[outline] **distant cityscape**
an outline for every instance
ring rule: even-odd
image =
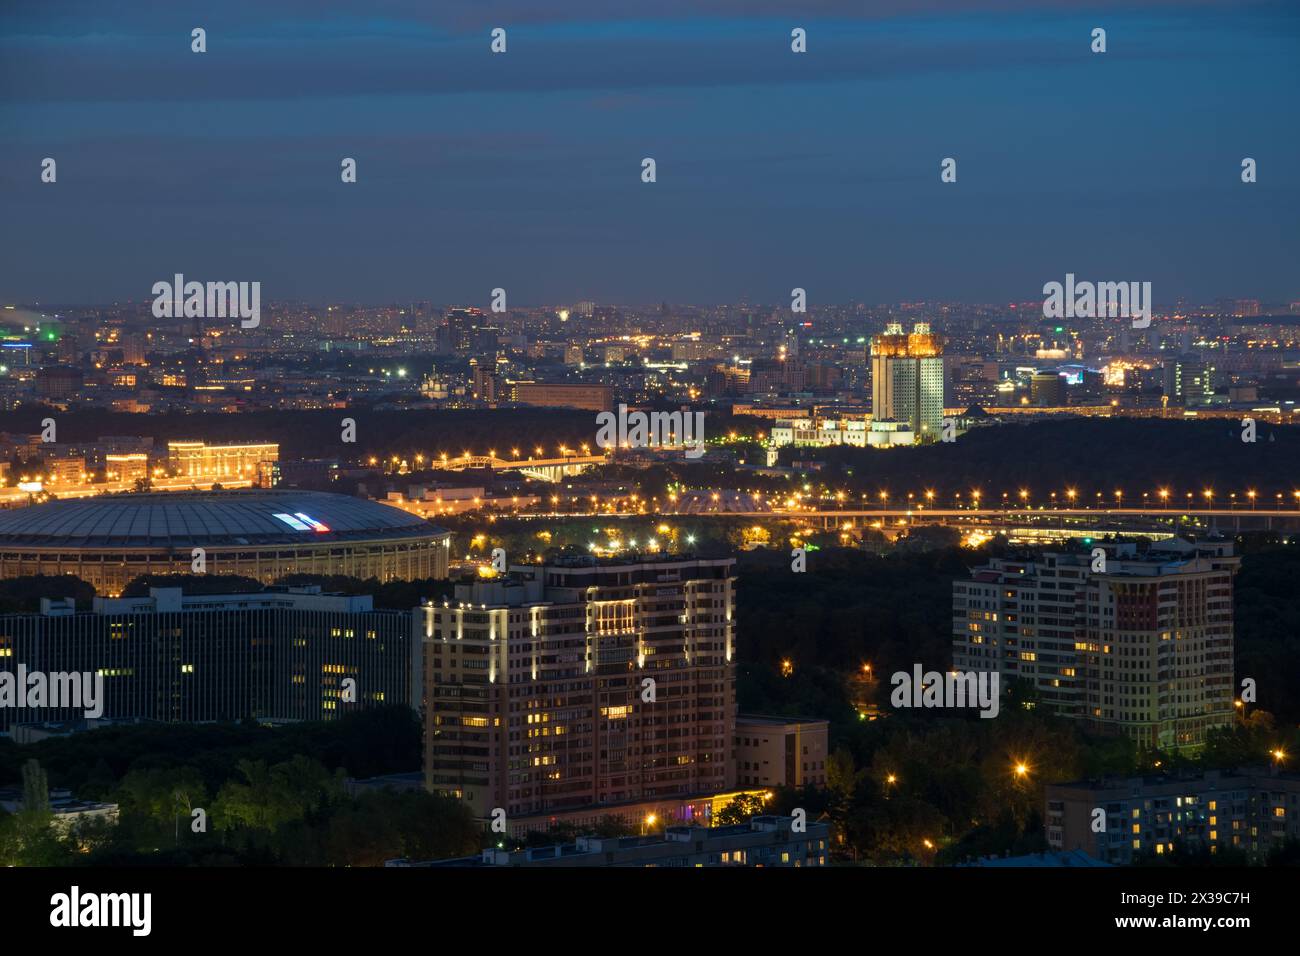
[[[1300,336],[1300,304],[1237,299],[1157,309],[1150,327],[1135,329],[1127,319],[1044,319],[1042,300],[994,305],[925,302],[817,307],[793,313],[789,305],[659,306],[644,308],[584,302],[555,307],[490,311],[417,302],[380,308],[272,304],[255,330],[226,319],[156,319],[145,302],[96,307],[6,306],[1,311],[4,364],[0,380],[0,407],[11,410],[39,402],[68,410],[95,409],[152,414],[343,408],[359,402],[428,409],[554,405],[600,411],[614,398],[629,403],[784,403],[831,417],[890,403],[895,388],[872,378],[871,360],[911,358],[943,370],[945,407],[1024,415],[1028,409],[1072,407],[1097,415],[1110,408],[1129,414],[1257,409],[1278,416],[1288,416],[1295,397],[1291,373]],[[937,411],[931,381],[922,400],[931,426]]]
[[[257,331],[201,321],[159,327],[134,308],[9,310],[4,420],[40,425],[0,433],[6,487],[0,518],[0,575],[23,588],[0,623],[0,673],[10,675],[14,707],[0,708],[0,732],[26,750],[88,731],[248,721],[281,727],[396,707],[420,719],[419,763],[348,783],[353,799],[388,791],[450,799],[486,833],[482,854],[389,855],[389,865],[827,865],[858,860],[992,864],[1019,846],[1023,865],[1131,865],[1191,848],[1261,863],[1300,840],[1300,776],[1284,768],[1295,741],[1261,731],[1234,634],[1234,579],[1258,540],[1287,545],[1300,527],[1300,488],[1247,476],[1239,490],[1052,486],[1049,462],[1012,492],[963,487],[965,465],[924,463],[914,490],[877,488],[871,461],[899,463],[989,436],[994,460],[1025,427],[1187,429],[1227,419],[1226,449],[1289,436],[1300,386],[1300,309],[1239,300],[1160,313],[1148,329],[1109,319],[1056,325],[1030,303],[993,307],[924,304],[811,310],[806,316],[771,307],[629,309],[586,302],[549,310],[274,308]],[[1098,748],[1123,740],[1126,756],[1101,777],[1060,776],[1023,759],[1008,768],[1021,818],[1000,856],[981,855],[960,828],[912,839],[888,826],[869,838],[845,822],[849,806],[902,792],[902,775],[858,765],[857,727],[917,721],[892,707],[883,671],[753,652],[779,633],[747,634],[746,575],[772,576],[771,561],[877,560],[948,550],[969,555],[963,572],[933,579],[949,588],[951,618],[924,639],[949,657],[934,679],[1000,678],[1015,720],[1077,727]],[[705,413],[705,454],[692,461],[672,431],[600,443],[596,418],[617,408]],[[65,835],[133,813],[101,785],[66,792],[50,811]],[[754,679],[790,682],[808,665],[840,684],[841,704],[755,692]],[[94,706],[39,696],[26,674],[91,674],[103,684]],[[428,414],[477,417],[425,441],[383,429]],[[1250,739],[1255,763],[1218,762],[1225,739]],[[1194,777],[1123,777],[1169,761]],[[21,786],[5,805],[22,813]]]
[[[104,928],[179,944],[287,927],[300,945],[371,945],[446,924],[492,939],[527,925],[574,925],[646,938],[666,925],[641,887],[579,885],[621,868],[727,880],[736,905],[698,907],[667,939],[828,928],[842,910],[827,881],[865,903],[871,940],[892,928],[961,945],[1121,930],[1285,928],[1288,893],[1275,874],[1300,864],[1300,293],[1293,165],[1300,6],[1280,0],[1180,3],[922,2],[319,3],[61,3],[0,4],[0,197],[0,605],[0,880],[16,931]],[[819,875],[693,874],[694,870],[820,870]],[[513,869],[550,869],[545,885],[508,883]],[[666,899],[672,875],[644,873]]]

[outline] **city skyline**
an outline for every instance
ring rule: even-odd
[[[1263,922],[1288,899],[1272,874],[1300,860],[1300,190],[1290,172],[1300,148],[1300,3],[1288,0],[817,0],[794,9],[776,0],[375,0],[172,0],[105,9],[102,0],[14,1],[0,8],[0,345],[0,865],[17,927],[131,926],[135,936],[205,930],[194,900],[240,901],[234,927],[290,925],[302,940],[356,921],[367,935],[420,924],[440,878],[534,866],[570,871],[529,904],[544,916],[572,910],[571,871],[812,868],[884,904],[1019,900],[1024,931],[1049,939],[1069,898],[1072,927],[1240,928]],[[359,868],[380,869],[338,918],[293,921]],[[810,907],[795,922],[814,933],[834,911]],[[979,872],[1016,867],[1015,886]]]

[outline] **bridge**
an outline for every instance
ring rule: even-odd
[[[845,525],[860,525],[971,524],[993,526],[1056,524],[1063,527],[1075,523],[1085,526],[1107,521],[1133,527],[1168,527],[1171,533],[1184,525],[1228,531],[1300,529],[1300,508],[1171,508],[1138,506],[1106,508],[934,508],[928,507],[843,509],[829,510],[773,508],[769,510],[717,511],[717,517],[766,518],[785,518],[820,524],[827,529]],[[690,517],[708,516],[710,512],[697,512]]]
[[[580,474],[592,467],[606,463],[607,457],[603,454],[580,454],[574,453],[555,458],[535,458],[508,460],[489,455],[463,455],[456,458],[447,458],[437,463],[437,467],[447,470],[460,471],[471,469],[488,469],[496,471],[512,470],[541,481],[556,483],[566,477]]]

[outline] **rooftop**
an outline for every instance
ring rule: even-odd
[[[107,495],[85,499],[58,501],[0,512],[0,547],[127,547],[154,548],[233,545],[294,544],[316,541],[406,538],[440,533],[421,518],[385,504],[339,494],[293,490],[233,490],[213,492],[189,492]]]

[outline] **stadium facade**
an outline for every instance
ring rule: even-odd
[[[447,577],[450,533],[402,510],[373,501],[336,494],[291,490],[222,491],[111,495],[47,503],[0,513],[0,577],[70,574],[89,582],[102,594],[118,595],[129,581],[143,574],[189,574],[199,569],[195,562],[201,557],[203,573],[243,575],[268,584],[293,573],[333,574],[385,581]]]

